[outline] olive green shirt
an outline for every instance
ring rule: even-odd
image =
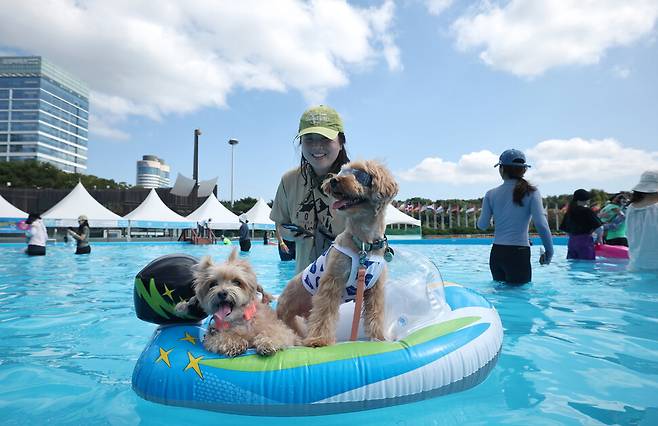
[[[314,236],[299,235],[295,237],[296,247],[296,272],[300,272],[315,260],[328,248],[335,237],[345,229],[344,216],[336,214],[336,210],[330,208],[332,201],[329,196],[323,193],[318,184],[319,179],[309,170],[306,186],[304,177],[301,175],[300,168],[296,168],[285,173],[280,181],[269,218],[278,224],[293,224],[301,227]]]

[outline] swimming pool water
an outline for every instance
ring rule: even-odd
[[[132,290],[134,275],[151,260],[163,254],[182,252],[197,256],[209,254],[220,260],[230,254],[227,246],[194,246],[178,244],[94,244],[91,256],[74,256],[72,246],[49,246],[46,257],[29,258],[22,253],[23,245],[0,244],[0,425],[43,423],[58,424],[154,424],[287,425],[291,424],[340,425],[348,423],[371,425],[494,424],[658,424],[658,276],[650,273],[634,274],[626,272],[624,262],[566,262],[566,247],[557,245],[554,263],[546,267],[533,267],[533,283],[517,288],[491,282],[488,267],[489,245],[406,244],[399,247],[427,255],[440,267],[444,280],[457,282],[482,293],[498,308],[506,334],[497,364],[486,381],[467,391],[414,403],[362,412],[307,418],[269,418],[231,415],[155,404],[141,399],[130,389],[133,366],[156,326],[137,319],[134,314]],[[294,272],[294,264],[279,262],[276,247],[255,244],[248,256],[265,288],[277,294]],[[538,248],[533,247],[533,260],[538,260]]]

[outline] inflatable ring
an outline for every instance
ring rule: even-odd
[[[629,259],[628,247],[622,246],[602,244],[595,245],[595,250],[596,256],[612,259]]]
[[[387,305],[388,334],[393,336],[393,341],[366,341],[344,342],[321,348],[292,347],[268,357],[258,356],[251,349],[241,356],[230,358],[206,351],[201,343],[210,319],[200,323],[160,325],[136,363],[132,378],[133,390],[144,399],[165,404],[252,415],[313,415],[361,410],[415,401],[468,389],[484,380],[494,365],[501,347],[503,334],[500,318],[492,305],[478,293],[453,283],[444,283],[440,280],[424,283],[422,292],[409,283],[418,279],[397,279],[391,274],[387,286],[388,301],[391,292],[410,291],[396,299],[417,306],[414,311],[404,302]],[[346,303],[341,309],[337,338],[349,333],[353,303]],[[438,269],[424,265],[420,280],[437,277]],[[401,261],[412,267],[419,266],[418,255],[414,254]]]

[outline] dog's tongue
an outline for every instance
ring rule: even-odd
[[[220,306],[219,310],[213,315],[214,318],[217,323],[221,323],[223,322],[225,317],[229,315],[232,311],[230,306],[228,304]]]
[[[338,200],[334,202],[331,207],[334,209],[339,209],[343,207],[348,204],[348,201],[346,200]]]

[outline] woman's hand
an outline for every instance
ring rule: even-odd
[[[289,249],[286,244],[285,241],[281,240],[279,243],[279,246],[284,253],[289,254]]]

